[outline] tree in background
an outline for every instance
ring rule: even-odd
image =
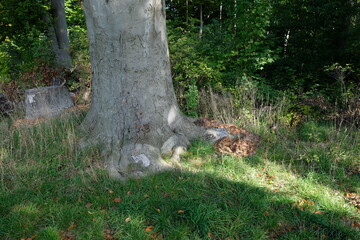
[[[52,44],[52,48],[54,52],[57,65],[68,69],[72,67],[70,52],[70,42],[68,34],[68,29],[65,11],[65,4],[64,0],[51,0],[51,10],[54,24],[49,26],[49,35]]]
[[[71,67],[70,46],[65,15],[64,0],[35,0],[37,1],[23,0],[18,1],[12,0],[5,0],[0,3],[0,63],[2,67],[0,71],[0,77],[1,81],[18,81],[19,75],[35,68],[40,64],[51,65],[55,63],[59,67],[67,69]]]

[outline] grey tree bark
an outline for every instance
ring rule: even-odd
[[[203,19],[203,6],[204,5],[200,4],[200,26],[199,35],[200,39],[202,37],[203,29],[204,22]]]
[[[54,27],[49,30],[49,34],[52,42],[53,50],[55,53],[56,61],[58,65],[69,69],[72,65],[71,61],[70,50],[70,42],[68,34],[68,29],[66,19],[64,0],[51,0],[51,5],[54,22]]]
[[[202,130],[194,125],[190,120],[181,114],[176,101],[172,83],[165,22],[165,12],[162,0],[85,0],[83,4],[86,17],[90,47],[93,81],[93,91],[91,107],[83,124],[89,134],[81,141],[81,147],[96,144],[102,146],[106,166],[112,177],[123,179],[131,177],[139,177],[152,173],[172,168],[171,163],[163,161],[162,154],[174,153],[173,159],[177,158],[179,153],[189,144],[189,140],[196,138],[202,134]]]

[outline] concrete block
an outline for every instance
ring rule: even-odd
[[[67,108],[74,106],[74,105],[69,92],[66,87],[62,86],[51,86],[47,87],[37,88],[26,90],[25,95],[25,101],[26,117],[27,119],[44,118],[49,118],[57,115],[63,112]]]

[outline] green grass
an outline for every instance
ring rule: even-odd
[[[101,156],[96,148],[81,153],[74,148],[77,137],[76,130],[83,116],[73,115],[31,127],[12,128],[10,119],[1,120],[0,164],[0,239],[9,240],[27,238],[39,240],[75,239],[79,240],[114,239],[301,239],[360,239],[358,225],[360,221],[359,210],[345,200],[344,195],[348,192],[359,192],[359,174],[350,174],[359,164],[360,149],[359,140],[360,131],[355,129],[337,129],[327,123],[307,122],[297,128],[291,129],[281,128],[273,133],[260,124],[255,130],[261,135],[262,145],[255,156],[240,158],[217,154],[209,144],[199,141],[194,142],[182,160],[183,171],[167,172],[137,180],[129,180],[125,185],[110,179],[102,168]]]

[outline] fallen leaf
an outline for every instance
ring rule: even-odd
[[[147,227],[146,227],[145,231],[147,232],[151,232],[153,230],[154,226],[149,226]]]
[[[164,193],[163,195],[164,197],[168,197],[170,195],[168,193]]]
[[[108,234],[106,236],[105,234],[105,239],[114,239],[114,237]]]
[[[323,214],[323,212],[319,211],[315,211],[314,214]]]
[[[269,213],[270,212],[266,211],[265,210],[264,215],[269,215]]]
[[[184,211],[182,210],[178,210],[178,213],[184,213]]]
[[[156,209],[156,210],[159,214],[161,211],[160,209]]]
[[[113,237],[114,231],[115,230],[107,229],[106,229],[104,233],[105,240],[106,239],[115,239],[114,235]]]
[[[120,198],[116,198],[115,197],[114,202],[119,203],[121,202],[121,199]]]
[[[89,208],[94,204],[92,203],[88,203],[84,206],[87,208]]]
[[[130,195],[132,195],[132,193],[133,192],[129,191],[127,193],[128,197]]]
[[[145,193],[144,198],[149,198],[149,196],[150,195],[146,194]]]
[[[131,218],[129,217],[125,219],[126,224],[128,222],[130,222]]]
[[[112,190],[107,191],[110,193],[108,194],[114,194],[114,191]]]
[[[78,226],[76,224],[75,222],[71,222],[70,226],[66,229],[69,231],[70,231]]]
[[[208,236],[211,240],[213,238],[213,234],[210,232],[208,232]]]

